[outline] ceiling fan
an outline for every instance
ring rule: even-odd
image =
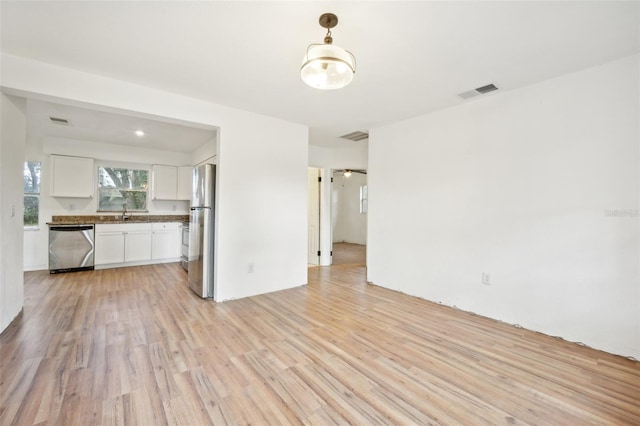
[[[358,169],[335,169],[334,168],[333,173],[341,173],[343,176],[348,177],[353,173],[357,173],[366,175],[367,171],[366,170]]]

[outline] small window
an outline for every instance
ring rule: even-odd
[[[24,171],[23,175],[24,179],[24,185],[23,189],[24,195],[24,210],[23,214],[24,218],[24,227],[29,228],[39,227],[39,211],[40,189],[41,163],[38,161],[26,161],[24,164]]]
[[[126,209],[128,211],[147,211],[148,179],[149,171],[144,169],[138,169],[107,167],[102,166],[98,168],[98,211],[116,211],[120,212]]]
[[[367,185],[364,185],[360,186],[360,213],[362,214],[366,214],[368,209],[368,190]]]

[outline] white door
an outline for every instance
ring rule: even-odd
[[[311,265],[319,265],[320,235],[320,170],[317,168],[309,168],[308,171],[308,263]]]

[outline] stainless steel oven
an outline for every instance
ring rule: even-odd
[[[181,265],[185,271],[188,271],[188,267],[189,245],[189,222],[183,222],[182,227],[182,240]]]

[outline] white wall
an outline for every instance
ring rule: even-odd
[[[356,169],[367,169],[368,159],[368,141],[362,141],[356,142],[346,141],[347,147],[341,148],[335,148],[309,145],[309,167],[341,169],[347,168]]]
[[[365,174],[353,173],[348,177],[344,177],[342,172],[333,174],[334,181],[332,187],[333,191],[332,204],[333,242],[343,242],[366,245],[367,237],[367,214],[360,213],[360,187],[367,184],[367,179]]]
[[[191,155],[191,160],[190,165],[196,165],[201,164],[207,162],[211,164],[215,164],[215,159],[217,155],[217,134],[214,138],[194,151]]]
[[[457,107],[371,130],[369,160],[369,214],[368,279],[373,283],[515,324],[614,353],[640,358],[639,203],[639,59],[637,55],[513,91],[493,94]],[[491,285],[481,285],[481,272],[490,272]]]
[[[217,187],[216,300],[235,298],[302,285],[307,282],[306,259],[306,215],[308,147],[308,129],[303,126],[130,83],[10,55],[2,54],[2,89],[7,93],[64,103],[98,105],[218,127],[217,153],[218,173]],[[254,263],[254,274],[248,274],[248,263]]]
[[[47,137],[39,141],[30,139],[29,143],[40,147],[42,152],[46,154],[68,155],[73,156],[94,158],[99,160],[103,160],[117,162],[130,162],[148,164],[157,164],[177,166],[184,166],[193,165],[192,158],[192,154],[129,146],[111,144],[98,141],[77,140],[51,137]]]
[[[95,215],[97,210],[97,196],[91,199],[50,197],[51,154],[87,157],[95,159],[95,176],[100,165],[108,165],[151,169],[152,164],[173,165],[177,166],[192,165],[191,154],[124,146],[91,141],[85,141],[57,138],[43,138],[27,135],[26,159],[30,161],[40,161],[42,165],[39,224],[38,229],[29,229],[24,231],[24,270],[28,271],[48,269],[48,228],[46,223],[51,221],[53,215]],[[189,201],[160,201],[149,199],[147,203],[148,214],[168,214],[172,215],[189,213]]]
[[[218,202],[220,207],[218,221],[218,242],[224,242],[226,246],[218,248],[218,265],[223,267],[218,269],[217,281],[227,283],[223,288],[218,286],[215,300],[224,300],[283,289],[283,283],[306,284],[307,252],[307,144],[304,140],[308,134],[304,127],[270,119],[255,117],[250,126],[239,122],[234,126],[222,127],[218,157],[220,185]],[[272,134],[275,138],[265,137]]]
[[[0,93],[0,122],[1,126],[0,135],[0,283],[0,333],[4,330],[19,313],[23,306],[24,294],[23,289],[22,256],[23,202],[23,166],[25,154],[26,126],[26,107],[24,99],[17,98]]]

